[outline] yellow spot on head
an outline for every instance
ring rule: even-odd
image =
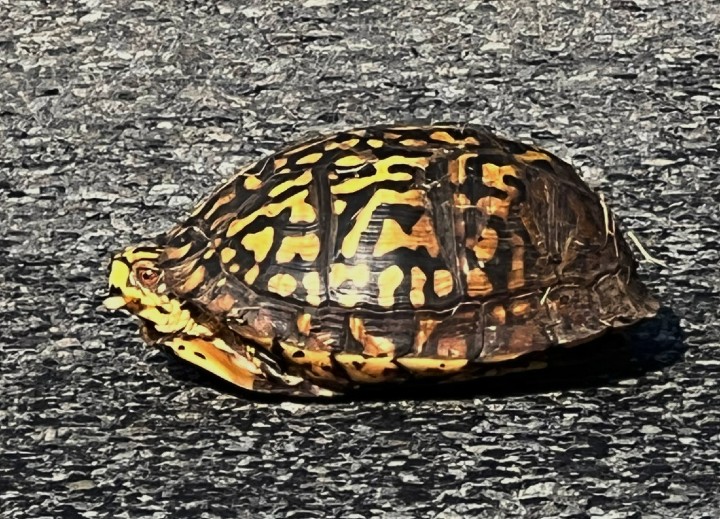
[[[371,147],[376,149],[381,147],[385,144],[382,140],[376,139],[368,139],[367,144]]]
[[[239,265],[237,264],[233,264],[227,269],[232,273],[237,273],[240,269]]]

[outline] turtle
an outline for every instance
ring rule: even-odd
[[[660,305],[639,279],[638,264],[603,198],[591,189],[569,163],[540,147],[507,138],[480,124],[441,123],[412,125],[385,124],[328,133],[293,144],[243,167],[196,207],[184,221],[151,241],[125,248],[110,261],[108,309],[124,309],[140,318],[142,337],[151,346],[159,346],[246,391],[301,397],[335,396],[379,384],[467,381],[494,372],[511,360],[558,346],[572,347],[655,315]]]

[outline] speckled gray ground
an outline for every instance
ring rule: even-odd
[[[166,0],[45,2],[0,0],[0,517],[13,519],[55,517],[251,518],[481,517],[716,518],[720,516],[719,263],[720,5],[715,1],[496,2],[419,0],[415,2],[339,0],[212,2]],[[573,160],[591,185],[603,192],[622,221],[667,268],[643,262],[643,277],[668,307],[652,333],[662,348],[624,376],[588,379],[581,373],[570,383],[542,380],[532,389],[484,390],[436,399],[408,398],[317,404],[257,402],[220,392],[141,345],[132,321],[112,317],[99,307],[109,251],[170,227],[201,195],[243,163],[313,131],[382,121],[428,119],[487,123],[512,136],[533,140]]]

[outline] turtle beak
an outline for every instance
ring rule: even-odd
[[[111,263],[109,275],[109,288],[110,296],[103,301],[104,306],[111,310],[117,310],[126,306],[128,301],[123,295],[122,288],[127,286],[130,274],[130,267],[126,262],[116,256]]]

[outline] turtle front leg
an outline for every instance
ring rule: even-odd
[[[330,397],[340,395],[336,392],[316,385],[304,378],[287,374],[279,370],[270,359],[251,346],[244,346],[240,352],[230,346],[219,337],[190,337],[178,336],[165,340],[161,343],[170,347],[177,356],[239,387],[250,391],[299,397]]]

